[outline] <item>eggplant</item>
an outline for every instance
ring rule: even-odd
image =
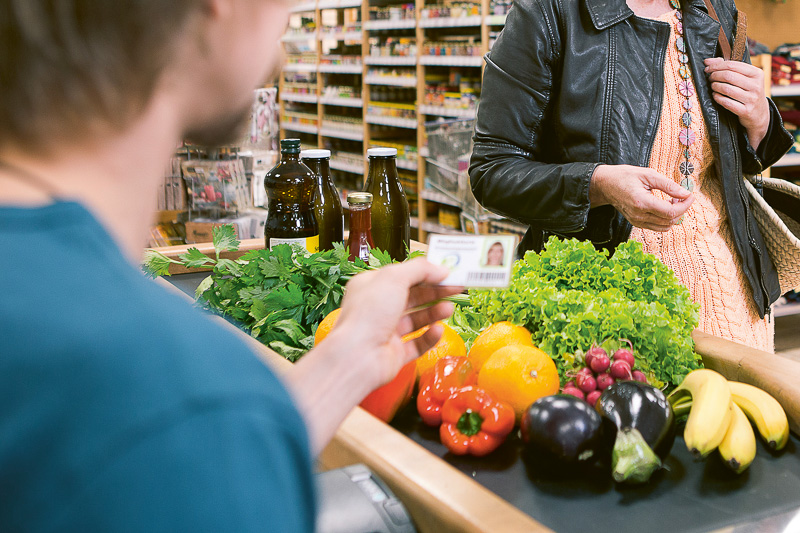
[[[674,413],[664,393],[659,389],[644,383],[633,381],[619,381],[607,388],[602,394],[596,404],[596,410],[604,419],[611,422],[616,429],[612,453],[612,470],[614,479],[618,482],[642,483],[648,481],[653,472],[660,468],[663,461],[670,452],[675,438],[676,428]]]
[[[521,435],[530,456],[546,460],[555,459],[558,463],[584,464],[593,463],[605,445],[602,437],[603,425],[601,416],[584,401],[573,396],[560,394],[541,398],[532,404],[523,415],[521,423]]]

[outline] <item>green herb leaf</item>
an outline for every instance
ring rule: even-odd
[[[237,251],[240,243],[236,236],[234,225],[226,224],[221,226],[213,227],[212,232],[213,237],[212,240],[215,251],[218,260],[220,252],[229,251]]]
[[[198,286],[195,292],[195,299],[199,300],[205,292],[213,286],[214,281],[213,276],[210,275],[204,279]]]
[[[209,263],[215,263],[214,260],[201,252],[196,248],[190,248],[187,252],[178,256],[185,266],[189,268],[195,268],[203,266]]]
[[[176,261],[169,258],[161,253],[151,249],[146,249],[142,266],[143,273],[152,278],[169,275],[169,264],[182,264],[180,261]]]

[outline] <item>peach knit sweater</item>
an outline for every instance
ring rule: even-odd
[[[770,318],[760,319],[750,294],[750,286],[742,270],[732,237],[728,217],[724,207],[721,186],[713,171],[713,156],[696,93],[692,98],[692,129],[698,138],[690,148],[692,163],[696,169],[693,176],[695,201],[684,217],[683,222],[664,233],[634,228],[631,239],[641,242],[645,251],[653,254],[674,271],[678,277],[689,289],[693,298],[701,307],[699,327],[701,331],[769,352],[774,352],[774,324]],[[680,183],[681,177],[678,167],[683,158],[683,148],[678,139],[685,98],[679,94],[677,88],[680,81],[678,70],[680,65],[676,48],[675,17],[673,10],[657,19],[669,22],[672,28],[664,69],[664,99],[660,123],[654,143],[649,167]],[[656,190],[655,194],[667,199],[666,195]]]

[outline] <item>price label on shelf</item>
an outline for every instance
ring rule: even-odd
[[[441,235],[431,235],[426,259],[434,264],[443,265],[450,269],[450,275],[440,284],[448,286],[462,286],[470,288],[504,288],[509,286],[517,241],[517,237],[510,235],[471,235],[463,236]]]

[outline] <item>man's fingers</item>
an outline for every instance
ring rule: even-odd
[[[411,360],[416,358],[434,346],[438,341],[443,333],[444,330],[442,326],[438,324],[434,324],[421,336],[408,342],[404,343],[404,347],[406,354],[406,360]]]
[[[410,289],[407,308],[413,308],[437,300],[463,292],[463,287],[431,285],[419,285]]]
[[[444,302],[439,302],[431,307],[420,310],[405,316],[400,322],[397,330],[403,335],[416,331],[425,326],[447,318],[451,316],[454,310],[454,303],[446,301]]]
[[[691,195],[691,192],[685,189],[673,181],[656,172],[651,173],[646,175],[647,179],[647,183],[650,188],[660,190],[670,196],[681,200],[686,199]]]
[[[385,268],[392,271],[392,275],[396,276],[396,281],[404,283],[409,288],[423,283],[427,283],[433,285],[437,284],[445,279],[450,272],[446,267],[432,264],[424,258],[420,257],[400,264],[391,265]]]

